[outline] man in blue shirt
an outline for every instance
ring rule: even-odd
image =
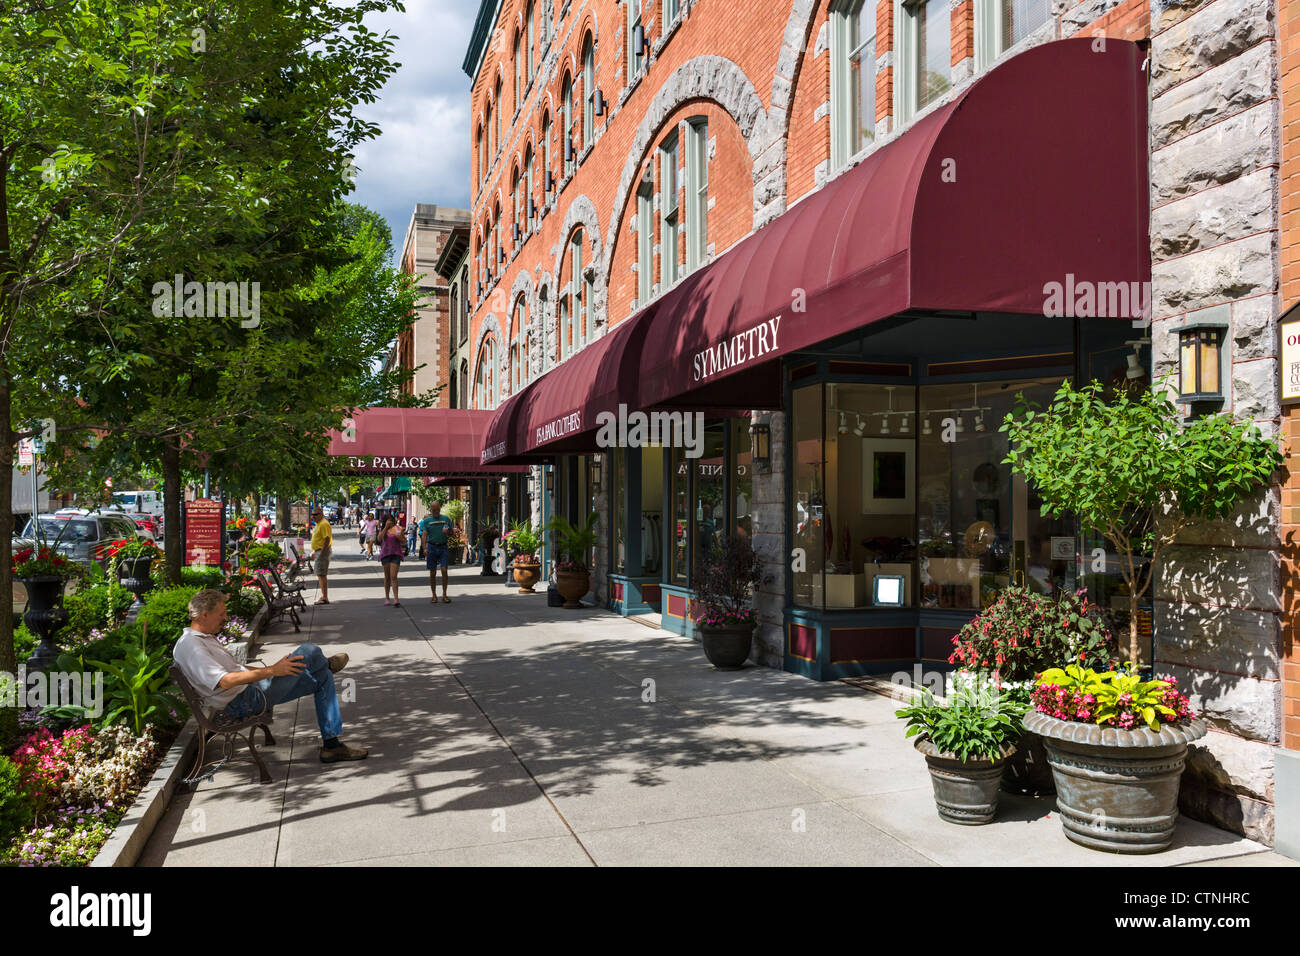
[[[419,527],[420,540],[425,552],[426,562],[430,577],[431,603],[437,603],[436,571],[440,564],[442,573],[443,603],[451,603],[447,593],[448,579],[449,550],[447,544],[447,531],[453,527],[451,520],[441,514],[441,504],[436,501],[431,504],[431,513],[421,520]]]

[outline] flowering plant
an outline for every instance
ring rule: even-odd
[[[41,547],[38,551],[30,547],[18,551],[13,556],[13,577],[19,579],[46,576],[65,576],[69,571],[69,561],[48,547]]]
[[[696,567],[693,579],[695,596],[691,604],[696,613],[696,621],[706,626],[724,626],[732,624],[751,624],[756,618],[751,603],[753,592],[767,580],[760,560],[746,536],[725,536],[718,542],[714,543],[702,562]]]
[[[737,609],[723,608],[707,608],[699,612],[695,617],[696,623],[702,625],[712,627],[725,627],[739,625],[745,626],[754,623],[757,617],[755,610],[751,606]]]
[[[57,738],[48,728],[42,727],[29,735],[14,753],[13,761],[19,770],[22,787],[34,809],[39,814],[56,801],[71,770],[72,763],[77,753],[88,748],[92,744],[93,736],[88,725],[66,731]]]
[[[973,670],[991,670],[997,678],[1014,682],[1032,680],[1045,669],[1075,662],[1090,667],[1108,667],[1116,660],[1117,642],[1103,619],[1099,606],[1088,600],[1085,592],[1064,592],[1053,600],[1021,587],[1009,587],[953,638],[954,649],[948,661]]]
[[[112,542],[106,551],[107,557],[128,558],[141,558],[145,557],[156,558],[161,556],[161,551],[155,543],[146,539],[137,539],[131,540],[123,539]]]
[[[44,866],[86,866],[93,860],[108,838],[121,816],[120,811],[110,805],[88,809],[65,808],[58,811],[46,826],[35,828],[22,837],[16,838],[11,848],[0,855],[0,863],[25,867]]]
[[[464,547],[465,543],[465,538],[462,530],[459,526],[453,525],[445,531],[446,546],[450,549],[455,549]]]
[[[145,782],[146,771],[150,768],[160,748],[153,735],[153,726],[146,726],[144,734],[138,736],[127,726],[120,724],[105,728],[96,734],[87,746],[75,753],[69,763],[68,775],[62,782],[60,790],[61,802],[65,805],[97,809],[101,806],[129,806],[131,799]]]
[[[1194,719],[1196,715],[1187,697],[1178,691],[1176,679],[1171,676],[1149,681],[1142,680],[1131,662],[1124,671],[1099,672],[1075,664],[1047,670],[1040,677],[1031,698],[1036,711],[1061,720],[1111,725],[1121,729],[1133,729],[1141,722],[1156,732],[1164,725]]]

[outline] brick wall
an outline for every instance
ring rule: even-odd
[[[1284,311],[1300,300],[1300,0],[1280,0],[1277,7],[1281,141],[1281,165],[1279,175],[1279,229],[1280,309]],[[1294,604],[1300,592],[1300,462],[1300,423],[1300,407],[1293,406],[1283,411],[1283,435],[1288,464],[1282,497],[1282,585],[1286,600],[1283,613],[1282,643],[1283,665],[1283,744],[1287,749],[1300,751],[1300,609]]]

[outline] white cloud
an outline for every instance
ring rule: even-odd
[[[394,59],[401,64],[374,104],[364,104],[357,110],[361,117],[379,125],[383,133],[358,149],[356,188],[349,198],[378,211],[390,224],[397,254],[416,202],[467,209],[470,189],[470,80],[461,70],[478,5],[470,0],[406,0],[406,12],[371,16],[366,25],[376,32],[388,31],[396,36]]]

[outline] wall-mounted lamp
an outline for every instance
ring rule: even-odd
[[[590,458],[589,472],[591,484],[594,491],[601,491],[603,480],[603,455],[595,455]]]
[[[564,159],[566,163],[573,161],[576,153],[572,140],[566,138],[564,145]]]
[[[499,251],[499,260],[504,263],[507,259],[507,255],[503,246]]]
[[[649,42],[645,34],[644,25],[638,24],[634,27],[633,34],[633,46],[636,51],[643,55],[649,52]]]
[[[1179,401],[1186,403],[1209,402],[1223,402],[1222,381],[1222,346],[1227,327],[1227,322],[1195,321],[1176,329],[1179,343]]]
[[[521,236],[521,231],[520,227],[518,223],[513,223],[513,238],[516,243],[520,242]]]
[[[752,450],[752,458],[755,471],[761,473],[771,473],[771,433],[770,424],[766,422],[752,424],[750,429]]]
[[[595,116],[603,116],[605,111],[605,103],[601,89],[595,89],[593,97],[593,110]]]
[[[535,202],[530,196],[529,203],[529,218],[532,219],[536,218],[537,214],[537,207]]]
[[[554,490],[554,471],[552,467],[547,466],[545,472],[545,490],[548,495],[552,494]]]
[[[548,170],[545,175],[545,191],[549,193],[554,191],[555,187],[555,176],[553,171]]]

